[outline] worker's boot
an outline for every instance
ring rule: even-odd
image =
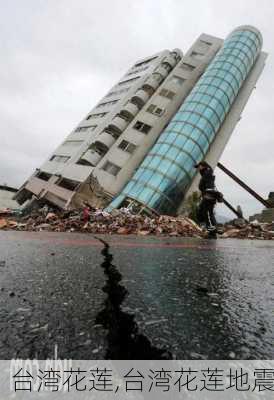
[[[213,228],[208,228],[208,233],[207,238],[210,239],[217,239],[217,231],[216,227],[211,227]]]

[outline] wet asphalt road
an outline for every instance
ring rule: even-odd
[[[0,359],[10,359],[14,357],[43,359],[56,357],[78,359],[157,359],[163,358],[192,359],[274,359],[274,242],[226,240],[209,241],[200,239],[109,236],[97,236],[69,233],[54,233],[0,232]]]

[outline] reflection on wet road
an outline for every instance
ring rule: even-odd
[[[0,268],[1,272],[0,293],[0,351],[2,359],[15,357],[50,358],[57,352],[59,357],[76,359],[131,358],[224,359],[230,358],[245,359],[274,359],[274,268],[273,264],[274,242],[225,240],[211,241],[197,239],[106,236],[95,238],[89,235],[73,234],[10,232],[0,232]]]

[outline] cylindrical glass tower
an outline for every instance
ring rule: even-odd
[[[143,161],[134,175],[120,194],[113,200],[108,209],[118,208],[125,198],[132,199],[161,214],[175,214],[195,174],[194,165],[204,158],[208,150],[233,103],[242,85],[250,71],[262,47],[262,36],[258,30],[249,26],[242,26],[233,31],[226,39],[222,47],[208,67],[189,95],[160,136]]]

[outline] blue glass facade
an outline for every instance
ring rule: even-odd
[[[204,158],[240,89],[251,69],[262,47],[262,36],[256,29],[249,27],[240,27],[232,32],[224,42],[224,44],[184,102],[149,152],[134,175],[120,194],[111,203],[109,209],[117,208],[125,198],[135,199],[136,201],[161,214],[175,214],[183,198],[185,191],[189,186],[195,174],[194,165]]]

